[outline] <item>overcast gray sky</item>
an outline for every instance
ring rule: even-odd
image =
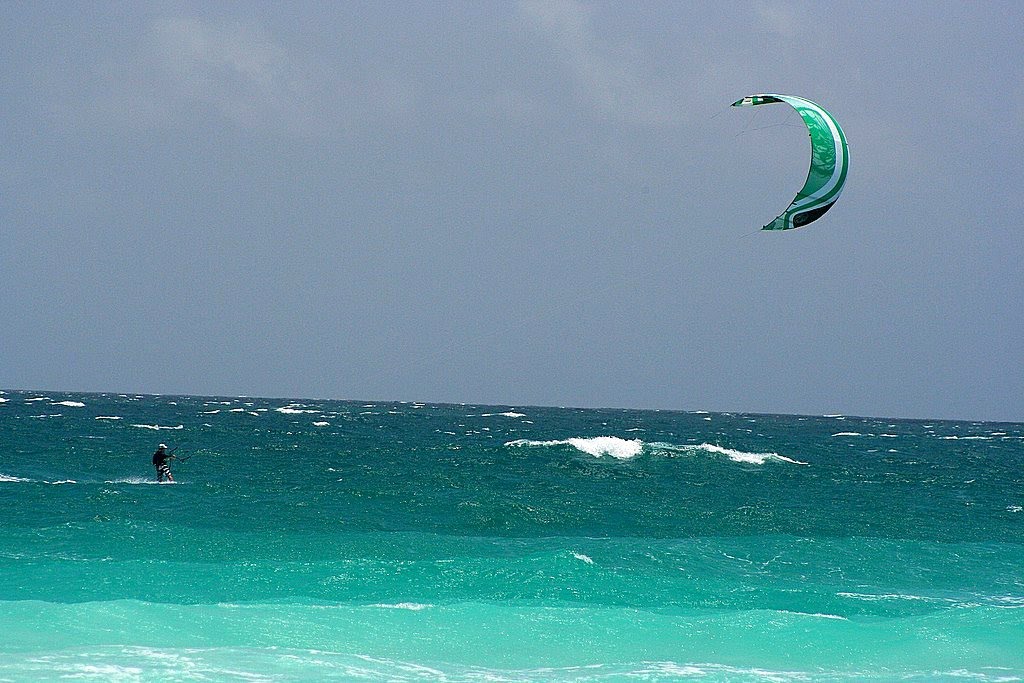
[[[1017,2],[550,2],[119,3],[3,2],[0,10],[0,387],[9,388],[877,415],[900,417],[1024,420],[1024,246],[1021,193],[1024,182],[1024,6]],[[786,207],[807,174],[808,142],[798,115],[785,105],[733,110],[731,101],[760,91],[801,95],[827,107],[844,126],[852,166],[843,196],[828,214],[807,228],[783,233],[754,232]]]

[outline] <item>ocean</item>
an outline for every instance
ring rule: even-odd
[[[0,681],[96,680],[107,681],[1021,681],[1024,673],[1024,424],[720,413],[285,399],[0,391]],[[157,484],[150,457],[160,441],[175,449],[174,484]]]

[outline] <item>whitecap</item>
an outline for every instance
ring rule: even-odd
[[[587,564],[593,565],[594,563],[593,559],[586,555],[581,553],[573,552],[573,557]]]
[[[61,668],[69,673],[62,675],[63,678],[98,678],[104,680],[121,680],[134,679],[143,674],[143,669],[139,667],[110,664],[96,664],[74,663]]]
[[[303,409],[294,405],[296,404],[290,404],[292,405],[276,408],[275,411],[284,414],[292,414],[315,413],[321,412],[317,410]]]
[[[862,434],[858,432],[840,432],[831,435],[834,437],[855,437],[862,436]]]
[[[86,405],[82,402],[74,401],[67,400],[53,403],[52,405],[59,405],[71,407],[83,407]]]
[[[943,603],[947,603],[951,604],[957,601],[951,598],[923,596],[911,594],[893,593],[876,594],[849,592],[837,592],[836,596],[871,602],[884,601],[912,601]]]
[[[776,460],[799,465],[807,465],[808,463],[789,458],[773,452],[755,453],[741,451],[704,443],[697,448],[718,454],[725,455],[732,460],[738,462],[756,464],[763,464],[768,460]]]
[[[118,416],[97,416],[93,419],[100,420],[119,420],[123,419],[122,417]]]
[[[794,615],[837,620],[849,621],[847,618],[842,616],[824,613],[811,613],[787,610],[779,610],[780,613],[790,614]]]
[[[570,445],[580,451],[596,457],[607,455],[620,460],[633,458],[641,453],[643,446],[643,442],[637,439],[633,440],[627,440],[616,437],[603,436],[605,437],[573,438],[563,440],[537,441],[523,439],[507,442],[505,446],[545,446]]]
[[[994,606],[1005,609],[1013,609],[1024,608],[1024,597],[1014,596],[995,596],[991,599],[996,603]]]
[[[772,452],[757,453],[747,452],[706,443],[698,445],[676,445],[665,443],[651,443],[650,448],[672,452],[689,454],[699,451],[703,451],[725,456],[736,462],[761,465],[770,460],[785,462],[800,465],[807,465],[808,463],[800,461]]]
[[[7,475],[0,473],[0,482],[29,482],[33,480],[29,479],[13,476]]]
[[[647,444],[638,439],[627,440],[616,437],[599,437],[541,441],[522,439],[506,442],[505,446],[516,447],[536,447],[570,445],[583,452],[596,457],[607,455],[620,460],[630,459],[640,454],[647,447],[655,452],[682,453],[689,454],[698,451],[704,451],[725,456],[736,462],[761,465],[770,460],[780,461],[800,465],[809,464],[773,452],[759,453],[746,452],[705,443],[698,445],[680,445],[658,442]]]
[[[321,427],[330,426],[330,423],[325,421],[318,421],[316,422],[312,422],[313,426]]]
[[[389,609],[401,609],[413,611],[418,611],[434,607],[434,605],[421,603],[404,602],[391,604],[387,603],[379,603],[368,605],[371,607]]]
[[[8,402],[9,399],[4,398],[0,397],[0,403],[4,403]]]
[[[179,430],[184,429],[184,425],[172,426],[149,425],[147,424],[133,424],[130,426],[134,427],[147,429],[154,430]]]

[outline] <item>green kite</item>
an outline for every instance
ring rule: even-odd
[[[763,230],[786,230],[805,226],[819,218],[829,210],[838,198],[846,181],[849,164],[848,146],[844,133],[835,119],[830,113],[815,103],[800,97],[776,94],[755,94],[737,101],[731,106],[755,106],[783,102],[790,105],[799,113],[807,127],[811,143],[811,157],[808,175],[803,187],[786,210],[772,221],[763,226]]]

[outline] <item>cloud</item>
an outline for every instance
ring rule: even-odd
[[[214,100],[227,111],[235,110],[239,104],[271,101],[288,94],[291,69],[286,51],[259,30],[249,29],[239,24],[215,26],[191,19],[165,19],[155,22],[154,36],[167,72],[177,81],[183,92],[197,98]]]
[[[287,52],[262,31],[237,24],[214,25],[194,19],[172,18],[155,21],[152,35],[152,48],[157,67],[169,87],[167,93],[183,102],[208,106],[236,123],[253,125],[268,117],[278,117],[286,113],[299,94],[302,86]]]
[[[160,17],[132,41],[110,50],[104,61],[92,64],[89,87],[69,96],[62,123],[69,128],[191,128],[202,119],[218,121],[248,130],[292,136],[317,137],[342,135],[407,114],[415,98],[415,89],[407,82],[382,68],[372,72],[329,63],[302,47],[287,47],[258,25],[233,21],[214,21],[188,17]]]
[[[780,37],[788,39],[794,38],[800,33],[801,25],[801,16],[806,16],[812,12],[809,8],[804,8],[803,12],[798,12],[792,4],[762,1],[755,4],[754,9],[759,23],[763,29]]]
[[[681,118],[680,102],[670,89],[645,78],[639,65],[644,58],[643,53],[627,45],[610,45],[596,36],[592,27],[592,9],[574,0],[522,0],[519,4],[520,12],[529,25],[547,38],[558,58],[562,60],[585,95],[600,114],[635,124],[646,125],[673,124]]]

